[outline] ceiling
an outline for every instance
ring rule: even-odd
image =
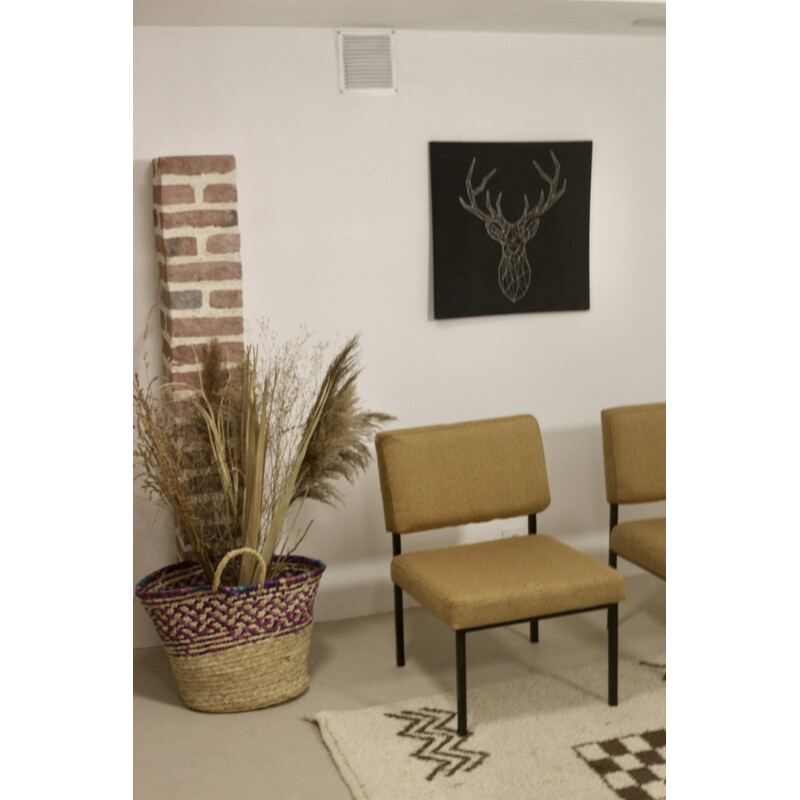
[[[568,33],[622,35],[665,35],[666,3],[655,0],[628,2],[624,0],[133,0],[133,23],[142,26],[243,26],[348,28],[357,27],[436,30],[504,32]]]

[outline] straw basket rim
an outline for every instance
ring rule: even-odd
[[[157,582],[175,572],[184,571],[201,565],[196,558],[183,560],[160,568],[150,573],[138,582],[135,589],[135,595],[142,600],[151,600],[176,597],[201,592],[210,592],[214,591],[236,596],[252,592],[266,591],[281,586],[290,586],[296,583],[309,580],[322,574],[326,568],[325,562],[305,556],[291,555],[280,560],[295,567],[308,566],[306,570],[278,576],[265,582],[234,586],[219,585],[215,591],[211,583],[205,583],[188,586],[175,586],[159,587]]]

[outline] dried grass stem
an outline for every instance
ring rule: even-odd
[[[141,383],[137,374],[134,378],[134,461],[142,487],[171,511],[211,583],[215,567],[228,551],[244,546],[258,549],[274,575],[281,562],[303,542],[311,523],[304,530],[297,527],[299,510],[307,498],[334,505],[343,499],[337,483],[343,478],[352,484],[369,463],[371,455],[368,445],[377,429],[393,416],[359,409],[355,382],[359,374],[357,336],[352,337],[330,362],[321,379],[325,348],[318,346],[309,352],[308,333],[282,345],[265,332],[266,356],[250,346],[239,364],[228,366],[216,339],[209,345],[203,365],[200,389],[192,394],[186,414],[176,415],[171,407],[169,383],[162,379]],[[252,583],[256,558],[244,556],[238,569],[227,564],[222,581],[225,585]]]

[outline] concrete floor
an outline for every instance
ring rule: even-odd
[[[314,625],[309,666],[311,686],[303,695],[284,704],[261,710],[234,714],[209,714],[187,710],[182,704],[165,653],[161,647],[133,651],[133,767],[135,800],[201,800],[223,797],[281,800],[352,800],[315,726],[303,718],[319,711],[362,708],[396,700],[455,690],[455,638],[450,629],[421,608],[406,609],[406,667],[399,668],[394,665],[394,627],[391,613]],[[605,662],[607,652],[604,611],[541,621],[539,644],[530,644],[525,625],[474,632],[467,637],[467,687],[532,675],[541,670],[557,670]],[[620,606],[620,659],[648,658],[665,652],[666,583],[646,573],[625,574],[628,600]]]

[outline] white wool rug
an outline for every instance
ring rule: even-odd
[[[442,694],[353,711],[319,713],[312,717],[355,800],[421,800],[425,798],[446,798],[524,800],[661,800],[666,797],[666,698],[665,659],[657,658],[647,662],[619,661],[619,706],[607,706],[607,673],[605,664],[558,674],[533,673],[522,680],[468,688],[468,736],[461,738],[457,734],[455,694]]]

